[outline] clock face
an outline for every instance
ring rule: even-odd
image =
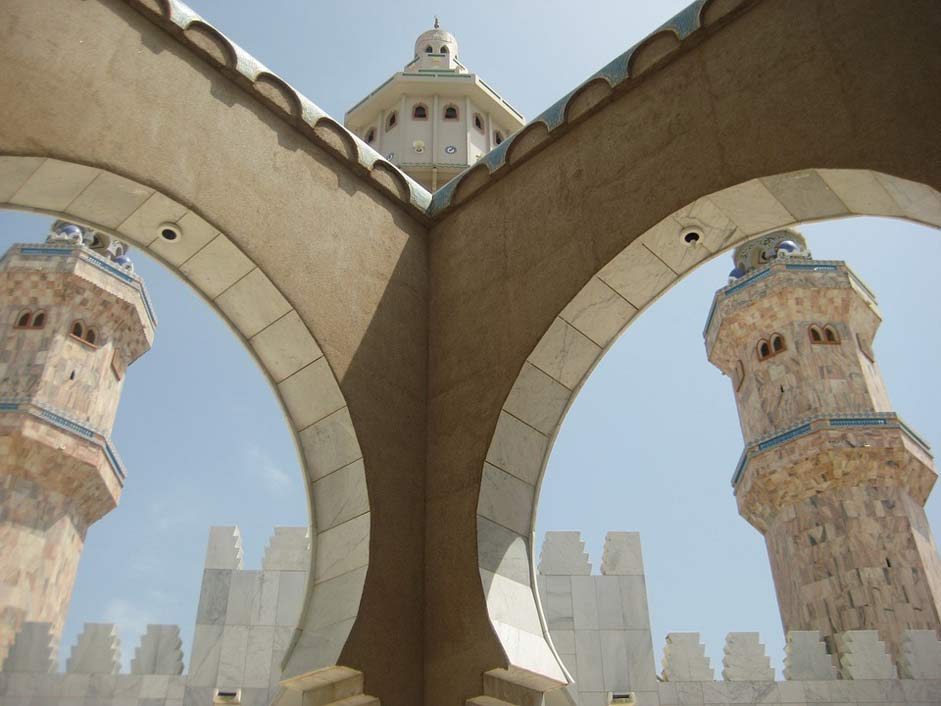
[[[445,147],[445,152],[450,155],[456,153],[457,149],[454,145],[449,145]]]

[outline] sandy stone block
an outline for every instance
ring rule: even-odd
[[[841,654],[840,663],[843,679],[892,679],[897,678],[896,666],[892,662],[886,650],[884,642],[880,641],[878,630],[855,630],[835,634],[835,638]]]
[[[529,557],[527,536],[513,531],[486,518],[477,516],[478,564],[481,569],[497,573],[522,583],[529,582]]]
[[[482,476],[480,493],[477,511],[478,515],[491,520],[520,534],[528,534],[531,524],[531,516],[535,491],[533,486],[506,472],[485,462]]]
[[[596,276],[590,280],[560,314],[560,318],[567,322],[602,348],[608,345],[636,314],[637,310],[615,291]]]
[[[936,227],[941,227],[941,195],[932,188],[926,185],[876,172],[875,176],[900,207],[904,215],[915,220],[932,225]]]
[[[774,682],[774,671],[770,664],[770,659],[766,656],[764,644],[760,643],[759,634],[755,632],[728,633],[725,641],[722,676],[725,680],[731,682]]]
[[[315,570],[315,581],[318,583],[353,570],[367,565],[370,529],[370,514],[365,514],[318,534],[317,539]]]
[[[832,658],[826,651],[826,647],[818,631],[788,631],[787,638],[784,674],[785,679],[793,681],[802,680],[833,680],[837,678],[836,671]]]
[[[176,240],[169,241],[161,237],[154,240],[149,248],[172,265],[179,266],[188,260],[208,243],[218,236],[219,232],[216,228],[192,211],[187,210],[177,218],[172,220],[179,227],[180,235]],[[156,236],[158,233],[158,224],[152,224],[151,230]],[[172,222],[168,218],[163,222]]]
[[[322,356],[321,350],[295,310],[291,312],[261,331],[251,339],[250,343],[264,366],[275,381],[280,382],[295,372]]]
[[[639,241],[676,273],[681,274],[708,257],[712,253],[703,245],[704,235],[698,224],[694,229],[699,236],[696,240],[691,239],[687,243],[685,229],[674,216],[669,216],[641,235]]]
[[[242,569],[243,553],[239,528],[235,526],[218,526],[210,528],[206,557],[204,565],[204,569]]]
[[[369,504],[363,459],[361,459],[332,473],[313,483],[312,492],[315,518],[319,532],[328,529],[369,511]]]
[[[798,220],[808,220],[847,215],[849,212],[846,206],[814,169],[762,178],[761,181],[785,208]]]
[[[225,290],[251,271],[255,264],[231,241],[220,234],[194,255],[180,266],[180,271],[189,279],[191,283],[208,297],[214,299]]]
[[[250,338],[291,310],[291,306],[264,273],[256,268],[220,295],[216,301],[220,308],[246,338]]]
[[[531,486],[537,482],[548,443],[548,438],[537,430],[522,422],[506,412],[501,412],[487,455],[487,461],[501,469],[510,473]]]
[[[480,576],[490,619],[513,626],[536,635],[542,635],[542,629],[532,591],[528,584],[522,584],[513,580],[481,569]]]
[[[9,199],[10,204],[63,212],[99,174],[100,170],[78,164],[47,158],[39,167]]]
[[[548,576],[555,575],[564,576],[591,575],[591,565],[580,533],[576,531],[551,531],[546,533],[541,550],[538,571],[542,574]]]
[[[113,229],[122,223],[153,194],[153,190],[120,176],[103,171],[72,201],[67,210],[78,219],[91,223]]]
[[[918,679],[941,678],[941,644],[934,630],[905,630],[903,634],[902,647],[899,663],[900,676],[904,679]]]
[[[311,479],[315,481],[341,468],[361,459],[361,452],[348,408],[344,407],[301,431],[298,435]]]
[[[601,348],[581,332],[560,318],[556,318],[530,355],[529,362],[569,389],[575,389],[600,355]]]
[[[598,277],[615,290],[633,306],[639,310],[649,303],[677,279],[677,274],[652,252],[640,243],[636,243],[625,249],[600,271]]]
[[[901,209],[872,172],[867,170],[838,170],[820,169],[816,171],[827,185],[854,214],[867,215],[898,216],[902,215]]]
[[[175,223],[187,212],[185,207],[160,193],[156,191],[134,211],[116,229],[122,236],[141,245],[148,246],[155,243],[159,235],[160,226],[165,223]]]
[[[361,567],[340,576],[316,584],[312,597],[309,611],[304,628],[317,630],[356,617],[362,595],[367,567]]]
[[[795,219],[760,180],[756,179],[723,190],[710,195],[709,199],[734,221],[745,236],[753,235],[785,226],[794,223]]]
[[[6,203],[23,185],[29,178],[42,164],[46,158],[42,157],[24,157],[0,156],[0,203]]]
[[[608,532],[606,536],[602,556],[601,571],[603,575],[615,576],[644,575],[644,569],[639,532]]]
[[[504,409],[518,419],[528,424],[544,434],[548,435],[552,433],[560,422],[571,395],[570,390],[539,369],[527,362],[523,367],[504,405]]]
[[[324,358],[320,358],[278,384],[278,388],[296,429],[301,430],[322,419],[345,406],[345,402],[333,374]]]

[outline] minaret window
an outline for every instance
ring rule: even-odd
[[[769,344],[767,340],[762,339],[758,344],[757,348],[757,352],[759,360],[765,360],[771,356],[771,349]]]
[[[72,325],[71,330],[71,335],[77,338],[82,339],[84,338],[85,329],[83,324],[79,321],[75,321]]]
[[[397,112],[393,111],[386,120],[386,130],[387,132],[393,129],[397,123]]]
[[[375,139],[375,129],[371,128],[367,132],[365,136],[365,142],[370,145]]]
[[[32,317],[31,312],[27,310],[20,313],[16,321],[15,328],[30,328],[31,324]]]
[[[474,126],[479,132],[484,133],[484,121],[482,117],[479,113],[475,113],[473,119]]]
[[[829,325],[824,327],[824,337],[827,343],[834,344],[839,344],[840,340],[839,336],[833,327]]]
[[[440,51],[441,54],[445,54],[445,55],[449,53],[448,47],[446,45],[442,45]]]
[[[422,104],[418,104],[414,106],[412,115],[413,119],[418,120],[426,120],[428,116],[428,112],[426,106]]]
[[[427,45],[424,52],[430,54],[433,53],[433,48],[431,45]]]
[[[39,311],[34,314],[30,327],[34,329],[39,329],[44,327],[46,315],[44,311]]]
[[[95,345],[97,340],[97,334],[95,330],[91,328],[88,328],[83,339],[90,344]]]
[[[458,108],[453,105],[447,105],[444,110],[444,120],[458,120],[459,118]]]
[[[823,335],[820,328],[815,325],[811,325],[808,330],[810,339],[813,344],[819,344],[823,342]]]
[[[779,334],[772,335],[771,342],[772,354],[776,354],[781,352],[786,349],[784,338]]]
[[[504,136],[503,135],[500,131],[496,131],[494,134],[494,141],[496,145],[500,145],[504,140]]]

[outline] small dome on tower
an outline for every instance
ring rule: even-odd
[[[454,36],[450,33],[440,28],[438,18],[436,17],[433,29],[423,32],[418,38],[415,43],[415,56],[420,58],[425,54],[446,54],[453,58],[458,57],[458,43]]]

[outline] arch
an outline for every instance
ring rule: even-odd
[[[442,116],[443,120],[450,121],[454,121],[459,120],[460,116],[458,107],[454,104],[447,104],[443,109]]]
[[[31,328],[32,322],[32,314],[30,310],[23,310],[18,314],[14,324],[14,328],[21,329]]]
[[[772,351],[771,346],[767,339],[760,339],[756,346],[756,351],[758,360],[765,360],[772,356]]]
[[[841,341],[840,337],[834,326],[829,324],[825,325],[823,330],[825,342],[832,345],[839,345]]]
[[[485,121],[483,117],[480,113],[475,112],[473,116],[473,125],[481,134],[485,134]]]
[[[433,48],[431,45],[427,45],[424,51],[429,54],[433,53]]]
[[[415,120],[427,120],[428,116],[428,110],[427,106],[423,103],[418,103],[413,106],[412,113],[412,118]]]
[[[46,321],[46,312],[43,310],[38,310],[34,315],[30,327],[35,329],[39,329],[44,328]]]
[[[591,278],[571,301],[564,306],[527,357],[504,402],[486,454],[477,505],[478,566],[490,621],[511,666],[541,675],[548,682],[565,680],[566,673],[551,644],[536,589],[533,544],[539,492],[551,448],[567,409],[596,364],[630,322],[695,266],[755,236],[803,221],[822,220],[840,215],[892,216],[941,227],[941,195],[927,186],[867,170],[805,170],[769,178],[752,180],[703,197],[674,212],[635,239]],[[831,201],[813,197],[811,188],[803,193],[809,206],[797,219],[767,185],[783,182],[810,184],[840,198],[843,208],[835,215]],[[778,332],[763,340],[770,357],[787,349],[785,338]],[[693,225],[703,237],[689,245],[682,236]],[[524,575],[518,568],[521,564],[530,568]]]
[[[385,123],[385,129],[387,133],[396,127],[397,121],[397,111],[392,111],[387,117]]]
[[[824,342],[823,333],[819,326],[813,324],[808,327],[808,333],[810,340],[812,344],[820,344]]]
[[[191,209],[162,192],[106,170],[48,158],[0,155],[0,208],[38,212],[81,223],[132,244],[156,258],[202,295],[209,305],[233,328],[265,374],[293,430],[307,482],[314,538],[307,590],[308,599],[300,619],[295,649],[310,661],[312,646],[332,639],[331,648],[316,647],[317,667],[335,665],[356,617],[365,583],[370,531],[370,515],[361,449],[345,397],[320,347],[299,314],[247,252]],[[69,335],[87,345],[101,345],[97,330],[80,319],[69,323]],[[340,586],[350,599],[342,601],[348,612],[336,615],[340,620],[325,624],[323,611],[337,610],[332,598]],[[175,223],[181,235],[180,242],[169,243],[158,234],[165,223]],[[124,377],[124,363],[116,356],[111,363],[116,378]],[[78,195],[96,189],[94,202],[82,202]],[[65,204],[61,198],[64,188],[73,194]],[[309,605],[321,596],[313,611]]]

